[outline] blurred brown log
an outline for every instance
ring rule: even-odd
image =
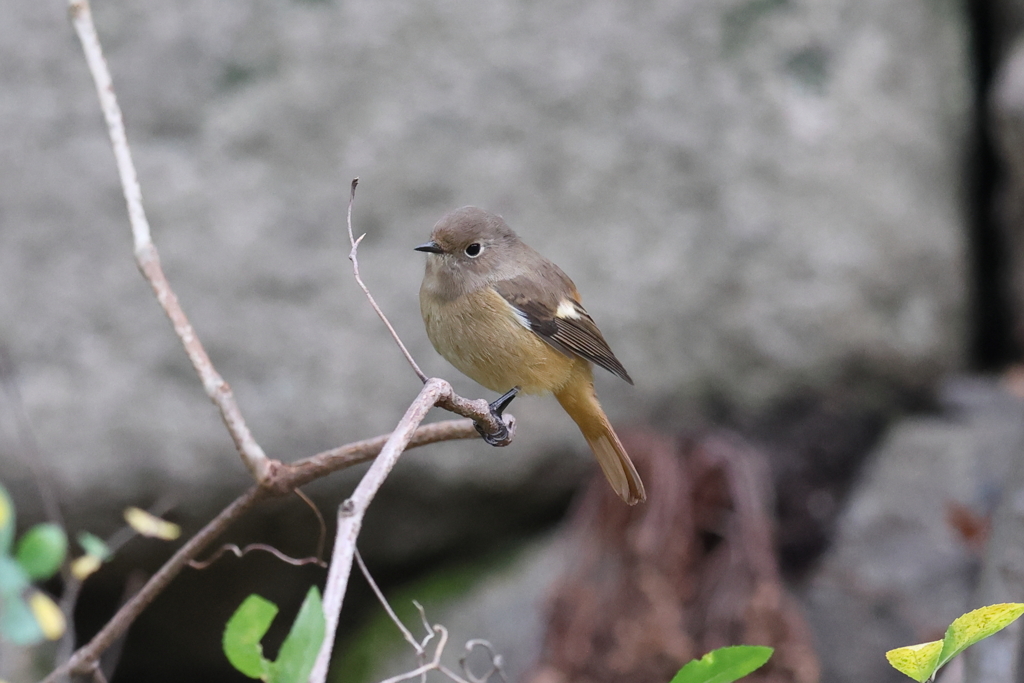
[[[740,644],[769,645],[776,651],[768,664],[746,680],[768,683],[816,683],[820,675],[809,629],[797,605],[780,581],[770,514],[771,486],[764,455],[732,434],[716,433],[684,444],[652,432],[624,433],[624,442],[648,488],[648,503],[632,507],[624,506],[602,481],[595,481],[574,512],[571,531],[573,547],[572,570],[553,588],[543,657],[528,680],[532,683],[667,682],[684,663],[717,647]]]

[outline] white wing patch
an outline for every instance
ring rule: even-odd
[[[512,311],[517,322],[526,329],[532,331],[532,327],[528,317],[523,311],[510,304],[506,301],[506,303]]]
[[[577,309],[575,302],[569,299],[563,299],[559,304],[555,313],[556,317],[563,319],[578,319],[580,315]]]

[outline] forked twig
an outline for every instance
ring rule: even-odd
[[[420,380],[425,383],[428,378],[421,370],[380,307],[378,305],[367,287],[362,280],[359,271],[357,253],[359,244],[366,235],[364,232],[358,239],[354,237],[352,225],[352,211],[355,192],[359,179],[355,177],[351,182],[347,214],[347,228],[351,246],[349,257],[353,267],[354,278],[364,293],[372,307],[389,331],[394,340]]]
[[[440,663],[440,659],[442,655],[448,639],[448,631],[444,626],[438,625],[434,625],[432,630],[439,635],[438,643],[435,649],[433,660],[413,670],[387,679],[380,683],[397,683],[417,677],[425,677],[425,674],[433,670],[443,670],[444,668]],[[453,680],[457,683],[469,683],[456,676]]]
[[[417,601],[413,600],[413,604],[419,613],[421,621],[427,634],[422,641],[417,641],[396,614],[370,574],[357,549],[355,553],[355,559],[372,590],[392,621],[402,633],[406,641],[414,648],[419,666],[413,670],[388,679],[384,683],[406,680],[420,676],[422,683],[426,682],[426,676],[429,671],[436,670],[444,674],[457,683],[487,683],[492,675],[497,672],[505,683],[507,679],[503,669],[503,658],[489,641],[481,639],[472,639],[465,644],[466,653],[458,660],[466,678],[458,676],[439,662],[448,638],[448,632],[442,625],[436,624],[432,626],[427,619],[423,606]],[[486,648],[491,658],[491,667],[481,676],[475,676],[469,669],[467,662],[468,657],[476,647]],[[426,646],[437,634],[441,637],[432,662],[425,662]]]

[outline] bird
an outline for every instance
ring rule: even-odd
[[[551,394],[579,427],[612,489],[630,506],[647,499],[641,478],[599,403],[594,386],[592,364],[596,364],[633,385],[633,381],[582,304],[576,285],[558,266],[524,243],[499,215],[469,205],[447,213],[433,227],[429,241],[414,248],[426,254],[426,268],[418,297],[427,335],[437,352],[464,374],[487,389],[506,393],[490,406],[497,417],[520,391],[526,394]]]

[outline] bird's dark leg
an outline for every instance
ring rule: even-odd
[[[520,391],[520,387],[513,387],[513,388],[488,405],[492,415],[500,427],[499,433],[491,434],[479,423],[474,422],[474,426],[483,439],[489,444],[493,446],[500,446],[505,445],[509,437],[508,430],[502,418],[503,413]]]

